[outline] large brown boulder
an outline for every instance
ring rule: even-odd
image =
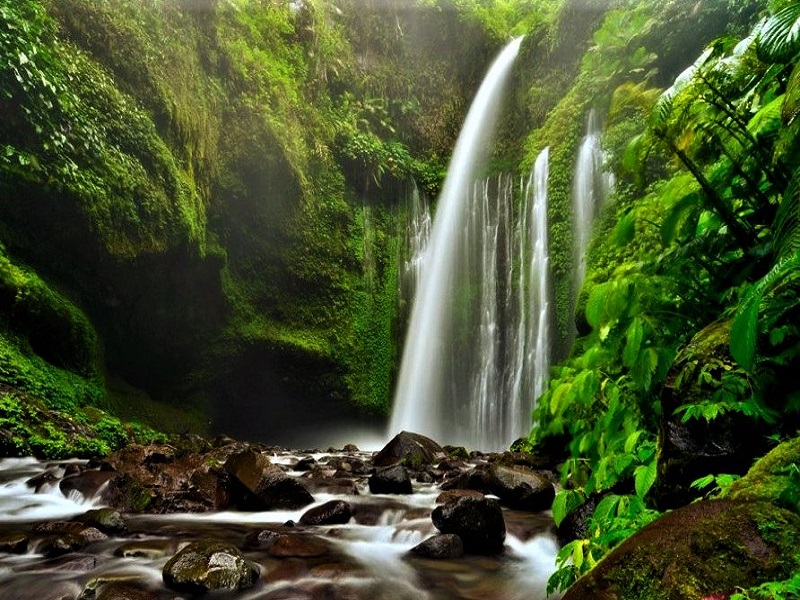
[[[272,464],[266,456],[253,449],[247,449],[229,457],[225,463],[224,468],[239,485],[239,493],[233,490],[231,499],[236,506],[243,510],[262,510],[297,509],[313,503],[313,497],[304,486],[295,479],[288,476],[278,467]]]
[[[379,470],[368,478],[368,484],[371,494],[412,494],[413,488],[409,473],[406,468],[400,465],[395,465]]]
[[[402,463],[407,466],[417,469],[427,465],[432,465],[445,456],[445,452],[437,442],[423,435],[410,432],[402,431],[395,436],[373,459],[374,466],[381,467]]]
[[[644,528],[619,546],[569,589],[562,600],[701,600],[705,598],[726,598],[738,588],[746,588],[771,580],[784,580],[800,566],[795,558],[800,547],[800,516],[765,502],[706,501],[690,505],[667,514]]]

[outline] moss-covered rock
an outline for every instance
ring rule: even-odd
[[[575,583],[564,596],[564,600],[699,600],[710,597],[726,597],[739,587],[747,588],[765,581],[784,579],[800,566],[795,558],[800,538],[800,518],[795,514],[765,502],[705,501],[675,510],[647,526],[611,552],[591,571]]]
[[[782,443],[756,462],[746,475],[735,482],[723,492],[722,497],[736,500],[751,501],[768,501],[794,512],[800,514],[800,449],[800,437]]]
[[[168,561],[163,570],[163,578],[166,585],[173,589],[197,593],[202,593],[214,590],[236,590],[251,587],[258,578],[258,568],[252,563],[244,558],[238,549],[228,544],[210,541],[199,541],[192,543],[180,551]]]

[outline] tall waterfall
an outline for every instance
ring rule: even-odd
[[[550,286],[547,231],[547,186],[549,150],[542,151],[529,178],[517,185],[510,175],[475,180],[476,159],[459,153],[477,150],[462,143],[465,138],[475,140],[474,126],[490,127],[495,117],[476,112],[476,106],[499,65],[508,70],[520,43],[516,41],[501,54],[485,81],[471,110],[458,143],[425,251],[416,254],[413,241],[425,230],[425,218],[412,220],[411,257],[422,257],[418,286],[409,326],[389,434],[405,429],[423,433],[443,442],[490,450],[501,449],[529,430],[533,402],[543,391],[548,375],[550,356]],[[466,170],[462,161],[470,161],[472,171]],[[481,117],[477,125],[471,119]]]
[[[576,163],[573,186],[574,231],[575,241],[574,245],[575,263],[574,283],[576,292],[581,288],[586,272],[586,251],[590,238],[592,226],[598,210],[613,183],[603,172],[603,152],[601,147],[600,130],[596,112],[592,109],[588,115],[587,129],[580,146]]]

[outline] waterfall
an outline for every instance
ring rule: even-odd
[[[600,141],[600,130],[596,112],[592,109],[588,115],[587,129],[580,146],[576,163],[573,186],[574,232],[575,239],[574,246],[575,265],[574,284],[576,293],[580,290],[586,271],[586,251],[591,233],[591,229],[598,210],[613,183],[611,179],[603,173],[603,161],[604,157]]]
[[[410,318],[389,430],[390,436],[403,428],[428,435],[444,443],[463,443],[479,447],[498,444],[497,440],[486,440],[477,429],[479,425],[471,399],[462,400],[458,395],[463,386],[463,361],[449,358],[453,347],[469,347],[473,342],[470,331],[459,326],[464,323],[477,301],[475,287],[460,285],[458,275],[469,271],[470,258],[459,266],[459,257],[465,249],[464,232],[478,224],[473,210],[465,210],[464,204],[470,197],[475,198],[474,182],[495,128],[504,86],[520,47],[521,37],[508,44],[490,68],[471,106],[456,145],[440,197]],[[487,333],[501,335],[490,315],[486,315],[485,328]],[[459,385],[454,391],[450,385],[455,379]],[[486,399],[489,404],[500,399]]]
[[[430,237],[432,218],[429,205],[422,196],[415,185],[410,196],[410,204],[404,229],[405,238],[402,267],[398,283],[399,287],[398,296],[402,301],[413,298],[418,288],[422,270],[425,260],[425,252]]]

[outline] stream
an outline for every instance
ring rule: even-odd
[[[86,600],[96,598],[95,589],[107,581],[121,581],[141,591],[141,596],[111,596],[126,600],[173,600],[194,598],[192,594],[167,589],[162,580],[162,567],[183,545],[197,539],[213,539],[231,543],[259,567],[259,577],[254,587],[234,592],[210,592],[206,597],[217,599],[266,600],[456,599],[483,600],[544,600],[547,579],[552,572],[557,549],[550,513],[534,513],[502,509],[507,531],[504,552],[498,556],[467,556],[458,559],[438,560],[410,557],[408,551],[436,532],[430,517],[440,491],[434,483],[413,483],[413,495],[371,495],[365,478],[354,477],[355,487],[345,494],[314,493],[314,503],[297,511],[187,513],[162,515],[123,514],[127,532],[100,536],[77,551],[57,556],[42,550],[42,523],[68,520],[100,506],[97,498],[85,498],[73,491],[67,498],[57,485],[67,472],[86,465],[80,461],[44,462],[29,458],[0,460],[0,542],[24,534],[29,540],[22,554],[0,553],[0,596],[4,600]],[[305,511],[335,499],[346,500],[353,508],[353,517],[345,525],[297,526]],[[286,531],[301,534],[315,551],[299,551],[296,556],[273,556],[262,546],[263,536]],[[303,474],[290,469],[304,458],[323,464],[344,454],[276,452],[269,459],[295,478]],[[360,452],[360,458],[369,462],[373,453]]]

